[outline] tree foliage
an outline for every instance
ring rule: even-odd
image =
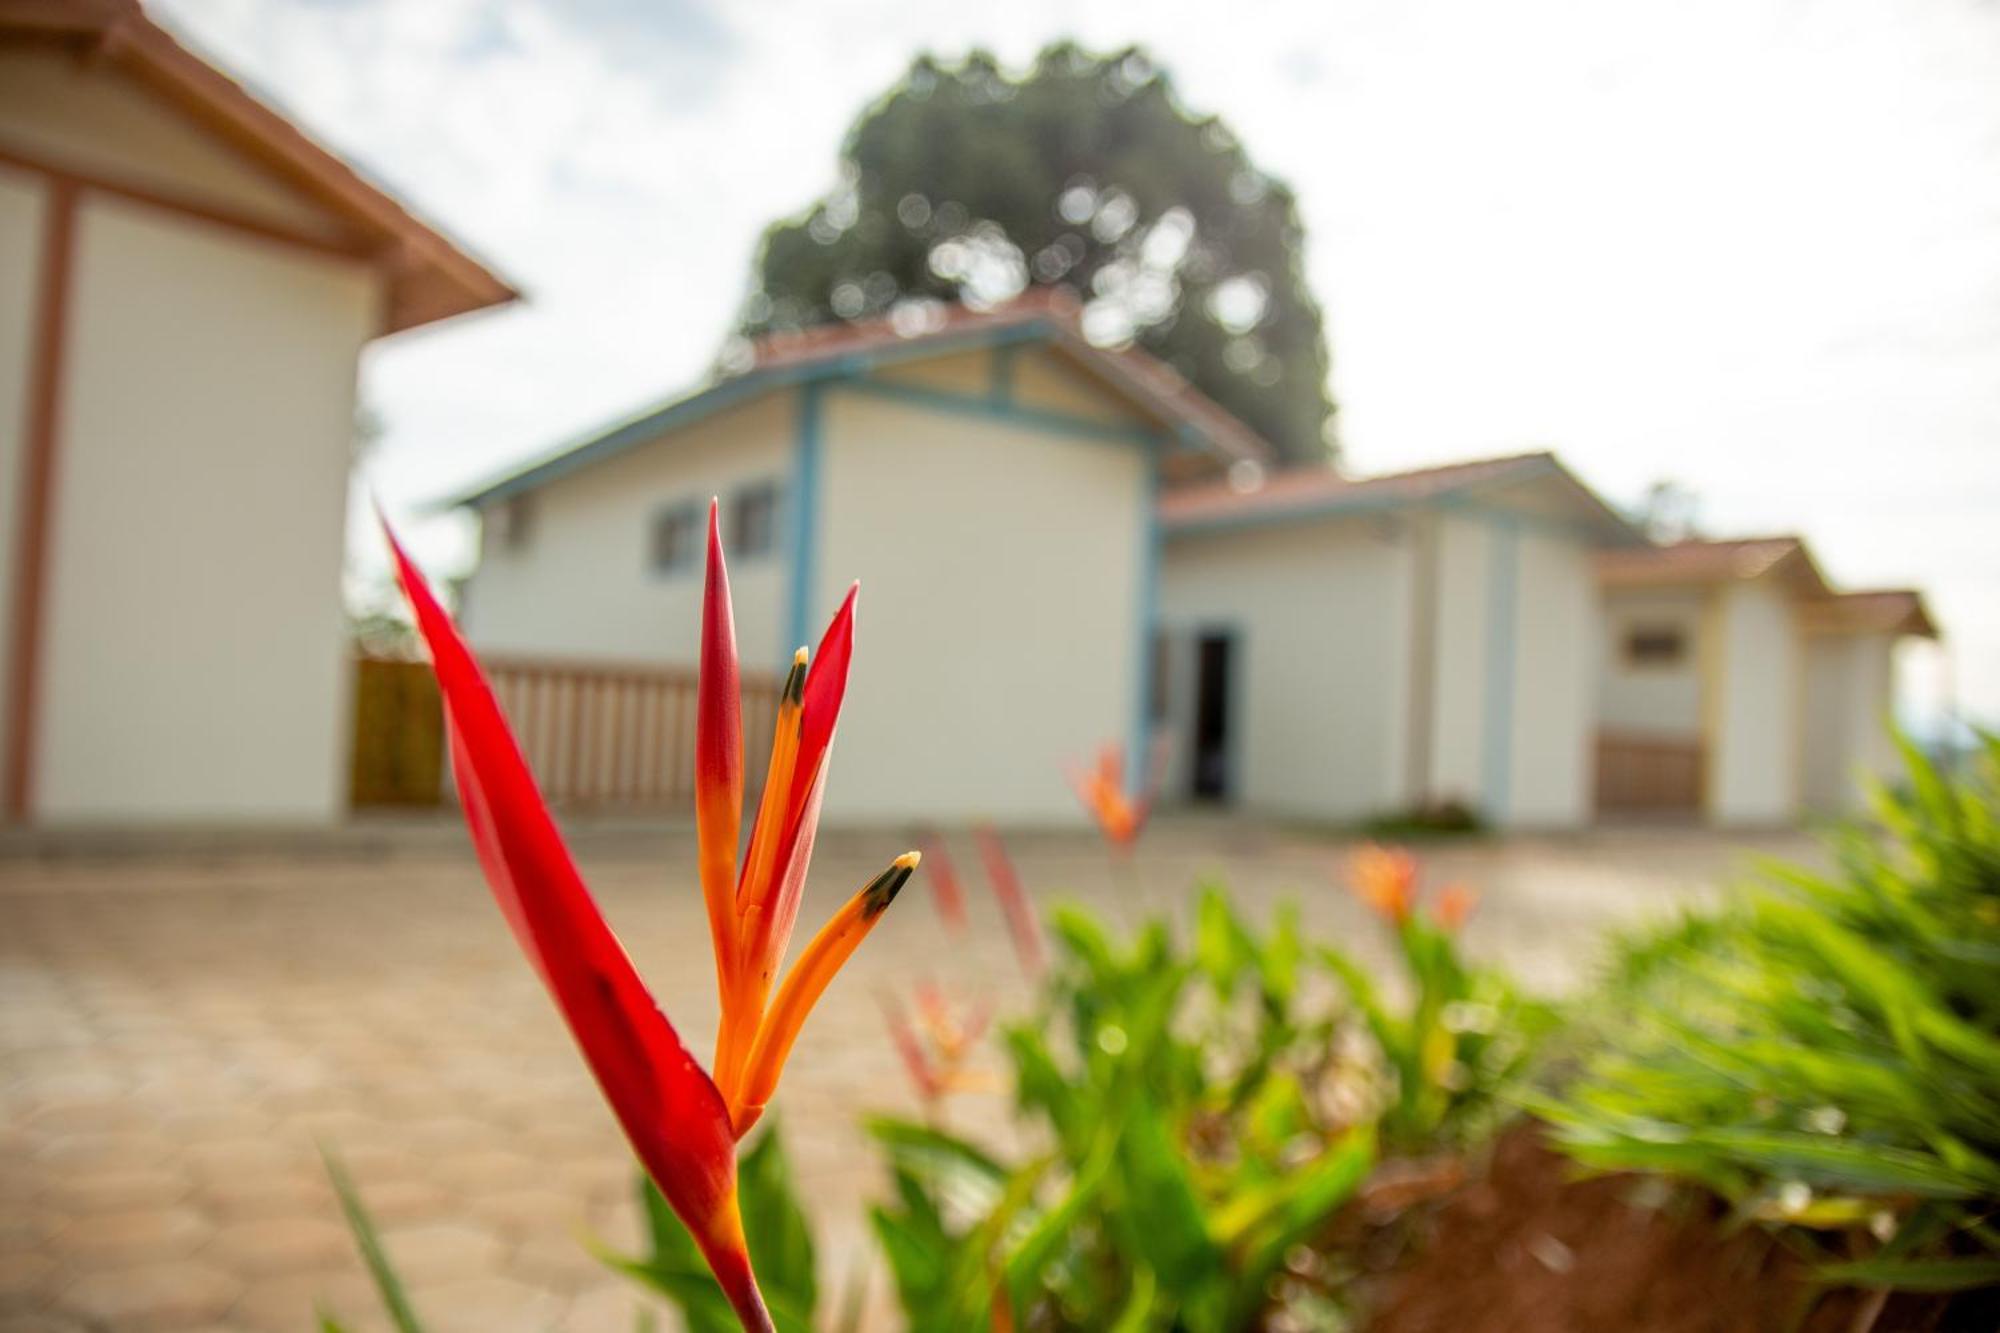
[[[1294,460],[1321,459],[1332,441],[1327,348],[1320,310],[1302,279],[1303,231],[1292,192],[1256,167],[1220,120],[1193,116],[1178,103],[1169,79],[1137,48],[1099,57],[1066,43],[1047,47],[1024,76],[1009,77],[990,55],[976,52],[955,66],[920,56],[897,87],[863,113],[845,140],[839,185],[800,216],[773,224],[764,237],[740,331],[747,336],[921,308],[928,301],[999,302],[1032,285],[1067,287],[1084,300],[1084,331],[1096,343],[1135,342],[1165,360]]]

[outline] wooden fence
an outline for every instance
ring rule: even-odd
[[[1702,742],[1600,732],[1597,742],[1597,807],[1601,813],[1643,815],[1696,814],[1701,810],[1704,794],[1705,751]]]
[[[691,668],[569,661],[492,655],[481,662],[545,797],[557,808],[574,811],[668,812],[692,809],[697,673]],[[356,707],[356,804],[414,804],[414,799],[364,800],[363,755],[425,751],[427,744],[441,746],[442,722],[433,689],[428,710],[402,694],[400,709]],[[781,682],[776,676],[745,673],[742,679],[746,771],[759,772],[755,759],[773,729]],[[412,666],[429,676],[422,664],[364,662],[358,675],[390,676],[382,668]],[[443,783],[434,777],[429,801],[443,800]],[[370,732],[386,727],[403,734],[394,739]]]
[[[355,808],[409,807],[435,805],[442,799],[444,742],[438,687],[427,663],[379,658],[360,658],[355,664],[350,800]]]

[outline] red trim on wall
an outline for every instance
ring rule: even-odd
[[[73,180],[51,178],[38,278],[21,464],[12,610],[7,648],[9,662],[5,767],[0,772],[0,806],[10,821],[25,821],[32,813],[40,679],[57,468],[65,357],[74,270],[79,188]]]

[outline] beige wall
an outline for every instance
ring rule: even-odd
[[[1401,804],[1408,677],[1410,547],[1406,525],[1394,520],[1356,519],[1177,537],[1168,545],[1162,577],[1162,615],[1176,643],[1173,729],[1185,753],[1191,724],[1193,658],[1186,646],[1199,629],[1234,629],[1237,636],[1232,725],[1237,800],[1249,809],[1315,819],[1348,821],[1384,812]],[[1185,764],[1176,771],[1185,792]]]
[[[704,508],[712,495],[725,499],[745,484],[766,480],[780,482],[780,531],[777,549],[761,559],[732,554],[730,570],[740,655],[747,669],[775,670],[797,645],[780,642],[787,605],[789,474],[796,431],[797,393],[786,392],[755,399],[532,491],[526,545],[510,550],[498,520],[485,523],[480,565],[465,590],[463,618],[469,638],[482,650],[547,657],[694,664],[699,658],[702,564],[674,573],[656,573],[650,559],[653,519],[664,508],[691,502]]]
[[[1514,712],[1510,741],[1511,770],[1506,807],[1495,814],[1512,827],[1573,827],[1587,822],[1591,814],[1594,740],[1593,687],[1599,648],[1599,616],[1590,550],[1577,540],[1529,528],[1520,534],[1518,551],[1517,662],[1513,675]]]
[[[1819,814],[1844,815],[1864,808],[1868,780],[1893,776],[1898,764],[1888,729],[1893,699],[1894,638],[1886,634],[1828,633],[1809,636],[1805,641],[1805,729],[1803,738],[1802,799],[1806,809]]]
[[[1495,631],[1488,621],[1492,612],[1493,527],[1486,520],[1449,514],[1436,519],[1435,595],[1436,605],[1428,801],[1460,801],[1490,818],[1498,818],[1486,791],[1488,648]]]
[[[1436,518],[1436,612],[1428,784],[1414,799],[1463,802],[1497,825],[1508,827],[1574,827],[1589,819],[1592,774],[1593,690],[1599,623],[1588,544],[1533,510],[1441,515]]]
[[[377,325],[378,281],[370,271],[89,195],[81,208],[53,527],[36,810],[47,821],[251,820],[328,821],[342,809],[346,758],[346,652],[339,599],[345,481],[352,451],[356,355]]]
[[[0,168],[0,702],[11,697],[10,656],[6,649],[6,627],[11,625],[20,515],[19,495],[26,400],[32,355],[39,266],[46,206],[45,191],[37,179]],[[4,703],[0,705],[0,744],[4,744],[8,720]]]
[[[1713,624],[1721,638],[1715,730],[1709,752],[1709,817],[1725,826],[1788,823],[1798,812],[1804,671],[1801,640],[1791,603],[1783,589],[1765,580],[1735,583],[1723,588]]]
[[[1597,693],[1600,724],[1606,731],[1626,735],[1690,740],[1700,738],[1703,728],[1702,663],[1707,593],[1700,589],[1668,589],[1609,590],[1603,596],[1602,637]],[[1672,664],[1634,664],[1627,661],[1623,645],[1634,630],[1651,628],[1678,629],[1686,647],[1681,660]]]
[[[1135,707],[1143,539],[1150,495],[1144,454],[1135,446],[1070,439],[993,418],[947,415],[834,387],[825,395],[819,517],[808,617],[815,637],[852,579],[862,580],[855,662],[827,798],[829,816],[856,822],[982,817],[1017,823],[1080,822],[1064,771],[1108,741],[1127,742]]]

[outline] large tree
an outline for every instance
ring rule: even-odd
[[[1137,341],[1247,422],[1293,461],[1318,461],[1333,447],[1328,353],[1320,309],[1304,285],[1301,257],[1303,233],[1292,192],[1256,167],[1220,120],[1193,116],[1179,104],[1167,77],[1137,48],[1099,58],[1065,42],[1045,49],[1025,76],[1011,77],[983,52],[952,66],[921,56],[897,86],[862,114],[845,139],[839,186],[800,216],[774,224],[765,234],[740,330],[748,335],[882,315],[902,303],[926,300],[1001,301],[1032,284],[1068,286],[1083,300],[1085,334],[1103,344]]]

